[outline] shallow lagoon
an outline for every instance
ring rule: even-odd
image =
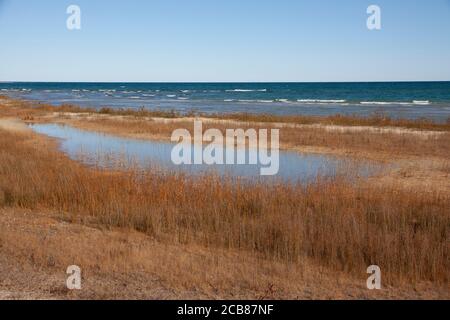
[[[272,180],[276,178],[291,181],[310,181],[318,176],[331,177],[340,174],[352,177],[367,176],[376,172],[380,167],[375,165],[347,159],[321,155],[303,154],[293,151],[280,150],[279,161],[279,173],[275,176],[260,176],[261,165],[239,165],[235,164],[215,165],[174,165],[171,160],[171,153],[175,144],[170,142],[129,139],[96,132],[81,130],[66,125],[54,124],[34,124],[29,126],[36,132],[54,138],[60,139],[60,149],[71,158],[89,165],[107,168],[125,168],[129,167],[144,168],[149,167],[166,171],[179,171],[189,174],[213,173],[235,177],[254,177],[264,180]],[[248,149],[238,148],[235,155],[244,152],[248,159]],[[192,151],[197,147],[192,146]]]

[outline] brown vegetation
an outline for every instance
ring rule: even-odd
[[[330,181],[320,180],[306,186],[281,184],[267,185],[251,185],[209,176],[193,178],[180,175],[133,171],[114,173],[82,167],[50,149],[38,149],[29,136],[2,131],[0,143],[0,206],[26,208],[35,210],[46,209],[61,213],[67,221],[86,223],[108,227],[131,229],[144,233],[163,243],[193,245],[214,249],[239,250],[264,259],[291,264],[308,258],[319,266],[351,274],[359,273],[372,263],[382,266],[386,283],[397,285],[405,281],[432,281],[438,284],[447,284],[448,236],[450,199],[447,195],[434,192],[406,193],[393,188],[380,188],[361,185],[353,186],[338,179]]]
[[[23,130],[18,123],[12,121],[0,128],[0,274],[17,274],[1,268],[15,261],[22,266],[29,265],[51,275],[56,270],[63,271],[68,264],[80,264],[89,276],[86,281],[89,291],[71,297],[60,280],[48,293],[50,297],[117,298],[293,298],[448,297],[448,278],[450,211],[450,195],[447,184],[435,184],[449,175],[450,135],[445,124],[396,123],[398,131],[359,130],[356,125],[339,129],[327,126],[283,127],[281,134],[282,143],[293,148],[318,147],[358,154],[370,153],[381,158],[398,157],[401,164],[397,174],[407,179],[415,169],[425,177],[438,173],[443,177],[431,187],[399,188],[396,181],[369,180],[350,183],[345,177],[317,180],[306,185],[275,183],[270,185],[225,179],[210,175],[195,177],[149,170],[122,170],[117,172],[85,167],[58,152],[54,141]],[[176,119],[160,114],[124,114],[130,111],[88,111],[70,106],[54,107],[4,99],[0,112],[2,117],[19,118],[29,122],[59,121],[86,128],[135,137],[158,137],[166,139],[174,128],[192,128],[192,119]],[[382,268],[384,291],[370,294],[365,288],[366,267],[375,263]],[[204,126],[224,129],[232,123],[211,118]],[[0,299],[5,286],[14,286],[0,276]],[[434,131],[413,133],[403,128]],[[277,125],[253,123],[253,128]],[[239,122],[236,126],[247,128],[251,125]],[[159,121],[151,117],[164,117],[170,121]],[[101,284],[106,278],[110,287]]]

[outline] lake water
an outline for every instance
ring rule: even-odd
[[[409,118],[414,119],[424,117],[445,123],[450,116],[450,82],[383,82],[361,83],[38,83],[20,82],[0,83],[0,93],[13,97],[40,101],[56,105],[69,103],[87,107],[99,108],[103,107],[120,108],[144,108],[150,110],[175,110],[182,113],[194,110],[205,113],[234,113],[239,112],[262,113],[281,115],[316,115],[320,116],[338,114],[368,116],[374,113],[383,113],[393,117]]]
[[[171,153],[175,144],[170,142],[128,139],[105,134],[81,130],[68,126],[57,124],[34,124],[29,126],[36,132],[54,138],[60,139],[60,149],[74,160],[80,161],[88,165],[109,168],[125,168],[131,166],[139,168],[151,167],[166,171],[176,171],[191,174],[199,174],[211,172],[232,177],[252,177],[267,181],[279,178],[293,182],[300,181],[309,181],[319,176],[328,177],[343,173],[353,177],[370,175],[379,169],[374,166],[351,160],[327,156],[306,154],[290,151],[280,151],[279,160],[279,173],[275,176],[260,176],[261,165],[205,165],[174,165],[171,159]],[[236,154],[244,152],[248,158],[248,150],[238,147]],[[192,150],[197,147],[191,146]]]

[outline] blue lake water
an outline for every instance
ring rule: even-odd
[[[367,116],[375,113],[383,113],[390,116],[414,119],[425,117],[444,122],[450,117],[450,82],[386,82],[364,83],[26,83],[14,82],[12,83],[0,83],[0,94],[18,98],[32,99],[57,105],[69,103],[87,107],[138,108],[143,107],[150,110],[172,110],[186,112],[194,110],[206,113],[231,113],[238,112],[265,113],[281,115],[324,115],[341,114]]]
[[[179,171],[189,174],[214,173],[234,177],[257,177],[262,180],[271,180],[279,178],[291,181],[309,181],[319,176],[328,177],[344,173],[351,177],[366,176],[380,169],[375,166],[345,159],[326,156],[306,154],[288,151],[280,151],[279,160],[279,173],[275,176],[260,176],[261,165],[205,165],[174,165],[171,159],[171,153],[175,144],[168,142],[129,139],[88,131],[81,130],[68,126],[56,124],[35,124],[30,126],[35,132],[59,139],[61,150],[75,160],[81,161],[88,165],[92,165],[110,168],[124,168],[132,166],[139,168],[149,167],[166,171]],[[236,155],[243,151],[248,157],[248,149],[238,147]]]

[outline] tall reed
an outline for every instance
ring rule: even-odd
[[[42,143],[35,143],[35,137],[0,131],[0,206],[36,209],[44,208],[60,212],[64,218],[107,227],[131,228],[150,235],[162,242],[202,245],[209,248],[234,249],[242,250],[264,258],[290,263],[307,257],[321,266],[354,274],[363,272],[371,264],[377,264],[382,268],[385,281],[389,283],[427,280],[442,283],[448,282],[448,238],[450,222],[450,200],[447,194],[435,192],[406,192],[393,187],[378,187],[362,183],[353,185],[344,179],[319,179],[306,185],[277,183],[271,184],[251,183],[216,177],[211,175],[192,177],[179,174],[132,170],[115,172],[83,167],[50,148],[42,148]]]

